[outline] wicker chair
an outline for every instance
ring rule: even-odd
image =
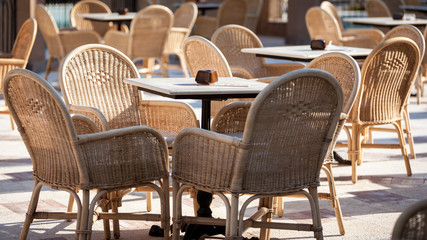
[[[101,1],[97,0],[84,0],[76,3],[71,10],[70,14],[70,18],[71,26],[79,30],[92,30],[96,32],[101,36],[104,36],[107,31],[113,27],[113,22],[104,22],[85,20],[84,18],[75,16],[79,14],[90,13],[110,13],[112,12],[108,5]]]
[[[61,62],[67,53],[79,46],[90,43],[100,43],[101,39],[99,35],[95,31],[87,30],[83,30],[61,29],[63,30],[58,29],[56,22],[51,14],[43,4],[37,4],[36,9],[35,17],[37,21],[43,37],[47,45],[49,56],[46,66],[45,79],[46,79],[51,71],[57,71],[52,68],[52,62],[54,58]]]
[[[183,223],[226,225],[226,236],[235,239],[241,236],[246,227],[290,229],[308,231],[313,231],[316,238],[323,239],[317,194],[320,170],[332,139],[342,110],[343,98],[341,87],[335,78],[325,71],[313,69],[301,69],[289,73],[268,85],[257,97],[250,108],[242,138],[234,137],[195,128],[184,129],[177,137],[174,146],[172,175],[174,192],[173,239],[179,239],[179,229]],[[256,220],[270,211],[263,206],[252,218],[244,219],[245,210],[250,202],[257,199],[292,194],[302,193],[309,199],[312,210],[313,224],[295,224],[260,222]],[[224,201],[227,214],[227,220],[193,217],[182,217],[181,202],[183,191],[190,187],[216,194]],[[253,194],[241,206],[239,215],[239,194]],[[231,193],[231,202],[224,194]],[[310,193],[303,190],[308,188]]]
[[[327,44],[332,40],[332,44],[342,46],[347,46],[367,48],[373,48],[377,46],[379,42],[377,38],[366,35],[343,36],[339,25],[334,16],[327,11],[318,7],[312,7],[306,12],[305,19],[307,28],[311,39],[324,39]]]
[[[372,51],[362,66],[362,86],[353,109],[351,118],[352,120],[351,125],[352,141],[351,145],[352,157],[352,179],[353,183],[357,183],[357,165],[362,163],[363,148],[400,148],[403,156],[408,176],[412,175],[411,169],[402,128],[402,123],[404,107],[407,103],[419,67],[420,59],[420,52],[418,47],[415,42],[407,38],[394,38],[385,41]],[[379,125],[384,125],[386,124],[392,124],[398,133],[399,144],[385,144],[367,143],[365,138],[367,129]]]
[[[216,17],[204,16],[199,16],[196,21],[193,32],[193,35],[198,35],[210,39],[217,28],[229,24],[236,24],[240,25],[245,26],[247,15],[248,10],[248,6],[245,0],[225,0],[221,5],[218,10]]]
[[[369,29],[365,28],[359,28],[345,29],[340,17],[335,7],[331,2],[327,1],[322,1],[320,7],[332,15],[337,22],[341,31],[343,37],[348,37],[364,35],[364,36],[368,36],[374,39],[377,43],[381,42],[384,36],[384,33],[378,29],[374,28]]]
[[[121,52],[109,46],[98,44],[91,44],[82,46],[74,50],[65,58],[60,67],[59,80],[61,91],[70,113],[82,114],[92,119],[96,124],[98,129],[103,131],[107,130],[133,126],[144,125],[152,127],[160,132],[166,139],[169,149],[171,149],[173,140],[179,131],[187,127],[198,127],[199,123],[193,109],[186,103],[175,101],[165,101],[143,100],[138,89],[123,82],[123,78],[138,78],[139,74],[133,62]],[[149,193],[147,199],[147,210],[151,212],[151,198]],[[116,237],[120,234],[117,222],[114,229]],[[113,211],[117,211],[116,207]]]
[[[189,77],[187,66],[183,52],[182,48],[182,44],[184,40],[188,37],[194,25],[198,12],[196,3],[190,2],[186,2],[178,8],[174,14],[174,22],[170,32],[168,36],[164,52],[165,57],[167,62],[170,54],[177,55],[180,61],[181,67],[185,77]],[[169,63],[167,67],[170,67]]]
[[[263,47],[262,43],[258,37],[249,29],[243,26],[231,24],[220,27],[216,30],[212,37],[212,41],[219,49],[223,53],[229,64],[233,74],[233,76],[247,78],[260,78],[267,77],[271,78],[273,76],[277,77],[294,70],[304,68],[304,64],[295,62],[283,63],[266,64],[265,59],[257,57],[253,54],[244,53],[240,52],[242,48],[259,48]]]
[[[25,68],[27,64],[36,36],[37,30],[37,21],[33,18],[28,18],[22,25],[18,33],[11,52],[10,54],[0,54],[0,94],[4,93],[3,92],[3,86],[2,82],[6,74],[11,70],[17,68]],[[6,114],[10,115],[11,126],[14,131],[15,127],[12,116],[7,106],[0,106],[0,114]]]
[[[394,240],[401,240],[403,239],[408,240],[427,239],[427,231],[426,227],[427,223],[427,199],[425,199],[415,203],[415,204],[411,205],[404,210],[397,220],[394,226],[391,239]]]
[[[134,61],[143,60],[144,68],[140,69],[140,73],[144,73],[148,77],[150,77],[154,70],[154,61],[157,60],[161,69],[161,73],[163,77],[168,77],[168,71],[167,66],[164,60],[164,52],[168,36],[170,32],[174,19],[172,11],[167,7],[160,5],[151,5],[141,10],[140,10],[130,24],[130,31],[127,33],[122,31],[112,30],[108,31],[104,38],[105,44],[113,47],[121,51]]]
[[[422,59],[421,65],[421,69],[422,75],[421,73],[421,78],[418,84],[416,84],[417,90],[417,102],[418,104],[421,103],[421,98],[424,94],[424,85],[427,84],[427,54],[424,54],[423,61]],[[426,41],[426,45],[427,43],[427,28],[425,28],[423,32],[423,36]]]
[[[167,145],[161,134],[149,127],[138,126],[91,134],[77,135],[70,115],[63,100],[52,86],[37,75],[27,70],[17,69],[11,71],[6,77],[4,85],[6,100],[33,162],[33,176],[35,180],[35,185],[20,238],[22,240],[26,239],[28,234],[30,225],[34,219],[77,219],[76,239],[90,239],[93,219],[106,219],[117,216],[106,215],[101,212],[94,216],[94,208],[101,196],[114,190],[133,187],[146,186],[152,187],[159,194],[161,203],[161,215],[133,213],[126,214],[122,213],[121,217],[137,220],[161,221],[165,229],[169,229],[169,195],[167,163]],[[42,186],[47,186],[52,188],[69,192],[77,203],[78,213],[41,212],[37,210],[38,200]],[[90,190],[99,190],[91,200],[90,195]],[[88,118],[83,117],[88,124],[93,126],[93,122]],[[82,192],[82,200],[76,193],[77,189]],[[151,183],[159,180],[159,185]]]
[[[245,0],[248,7],[248,12],[247,14],[245,26],[251,30],[251,31],[256,32],[257,27],[259,18],[263,5],[264,0]]]
[[[365,8],[368,15],[368,17],[392,17],[392,13],[384,2],[380,0],[367,0],[365,4]]]

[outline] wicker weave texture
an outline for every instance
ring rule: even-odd
[[[386,33],[384,37],[383,41],[396,37],[406,37],[414,41],[417,45],[420,51],[420,58],[423,59],[424,57],[426,43],[422,33],[419,29],[412,25],[401,25],[396,27],[395,27]]]
[[[97,32],[100,36],[104,36],[107,31],[113,26],[112,22],[104,22],[85,20],[84,18],[75,16],[79,14],[94,13],[111,13],[111,9],[105,3],[98,0],[83,0],[85,1],[80,1],[75,4],[71,10],[70,15],[70,19],[71,25],[79,30],[93,30]]]
[[[398,240],[403,239],[407,240],[426,239],[427,237],[427,230],[426,226],[427,220],[427,200],[422,200],[410,206],[404,210],[397,220],[393,229],[392,236],[391,240]]]

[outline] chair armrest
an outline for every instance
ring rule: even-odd
[[[11,58],[14,56],[10,53],[1,53],[0,56],[0,58]]]
[[[289,72],[299,69],[301,69],[306,67],[306,64],[298,62],[291,62],[287,63],[280,63],[268,64],[264,64],[264,68],[265,74],[264,76],[280,76]]]
[[[197,128],[187,128],[180,132],[175,141],[174,145],[172,176],[174,180],[184,184],[188,184],[203,190],[211,192],[222,191],[227,191],[230,187],[233,181],[232,177],[234,173],[235,168],[243,153],[245,145],[237,138]]]
[[[255,78],[255,74],[249,69],[246,68],[242,66],[230,66],[230,71],[231,69],[232,74],[234,77],[238,77],[242,78],[249,79]]]
[[[94,122],[89,118],[88,117],[81,114],[74,114],[71,116],[77,135],[80,135],[94,133],[99,132],[99,130]]]
[[[195,35],[199,35],[204,37],[208,39],[210,39],[213,34],[217,28],[218,26],[217,18],[216,17],[202,16],[198,16],[195,23],[193,33]]]
[[[186,28],[183,28],[173,27],[170,32],[165,46],[164,54],[168,54],[175,53],[182,51],[182,44],[185,38],[189,35],[190,29]]]
[[[236,102],[233,102],[223,107],[217,114],[213,120],[211,126],[211,131],[226,134],[235,133],[244,131],[247,115],[251,106],[252,102],[248,101],[240,101]]]
[[[98,109],[93,107],[85,106],[72,105],[68,105],[69,112],[72,114],[80,114],[88,117],[93,123],[94,121],[96,128],[102,131],[106,131],[109,130],[108,122],[102,112]]]
[[[0,58],[0,68],[5,67],[4,65],[8,65],[12,67],[14,67],[12,68],[8,67],[10,70],[14,68],[21,68],[24,67],[24,66],[26,62],[24,59],[12,58]]]
[[[347,29],[342,32],[343,37],[355,36],[359,36],[363,35],[372,39],[378,44],[381,42],[384,36],[384,33],[378,29],[374,28],[370,29]]]
[[[128,44],[129,38],[130,36],[128,32],[119,31],[115,30],[108,30],[104,37],[104,44],[113,47],[126,54],[127,54]]]
[[[101,43],[101,38],[97,32],[89,30],[80,30],[78,31],[67,31],[61,32],[60,31],[59,36],[64,47],[66,53],[67,53],[80,46],[85,44],[96,43]]]
[[[377,45],[376,41],[373,39],[369,37],[363,36],[348,36],[350,37],[345,37],[342,39],[342,43],[344,46],[348,46],[364,48],[375,48]]]
[[[59,29],[60,34],[62,31],[62,33],[74,31],[78,31],[79,30],[75,27],[72,27],[68,28],[63,28]]]
[[[152,128],[144,126],[134,126],[120,129],[78,136],[78,145],[82,151],[84,158],[82,163],[87,169],[87,173],[90,180],[88,188],[119,188],[140,186],[141,184],[157,180],[164,178],[168,178],[167,163],[167,148],[166,143],[161,135]]]

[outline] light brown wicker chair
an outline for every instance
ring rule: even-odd
[[[182,44],[184,40],[188,37],[191,32],[197,17],[198,10],[196,4],[192,2],[186,2],[179,7],[174,14],[174,22],[170,32],[168,36],[164,52],[165,57],[167,62],[170,55],[175,55],[179,57],[181,68],[185,77],[189,77],[187,66],[183,52],[182,48]],[[168,63],[168,68],[172,67]]]
[[[301,69],[289,73],[268,85],[257,97],[250,108],[242,138],[229,136],[201,129],[191,128],[183,130],[176,139],[174,147],[172,175],[174,192],[173,239],[179,239],[179,230],[182,223],[226,225],[226,236],[235,239],[242,236],[243,231],[248,227],[286,229],[313,231],[316,238],[323,239],[317,194],[320,170],[332,139],[342,110],[343,94],[340,85],[334,77],[325,71],[314,69]],[[292,224],[263,221],[256,221],[262,216],[271,214],[266,207],[262,207],[252,218],[244,219],[246,209],[249,203],[256,199],[287,195],[295,193],[304,194],[309,199],[312,212],[313,224]],[[227,214],[227,220],[193,217],[182,217],[181,198],[184,190],[191,187],[216,194],[224,201]],[[239,207],[239,198],[240,194],[252,194],[252,196]],[[231,193],[230,201],[223,193]],[[310,193],[306,192],[307,187]]]
[[[327,1],[322,1],[320,7],[325,10],[333,16],[337,22],[341,31],[343,37],[359,36],[362,35],[368,36],[374,39],[377,43],[381,42],[384,36],[384,33],[378,29],[374,28],[366,29],[368,28],[357,28],[345,29],[338,12],[335,7],[331,2]]]
[[[113,27],[113,22],[104,22],[85,20],[84,18],[75,16],[79,14],[92,13],[110,13],[112,12],[108,5],[101,1],[97,0],[84,0],[76,3],[72,8],[70,14],[70,18],[71,26],[79,30],[92,30],[97,32],[100,36],[104,36],[107,31]]]
[[[199,127],[199,123],[193,109],[186,103],[175,101],[166,101],[144,100],[137,87],[123,83],[123,78],[138,78],[139,74],[133,62],[121,52],[109,46],[98,44],[89,44],[77,48],[66,57],[60,66],[59,81],[62,93],[68,108],[71,113],[83,114],[92,119],[101,131],[133,126],[144,125],[152,127],[161,133],[167,141],[169,149],[171,149],[173,140],[179,131],[187,127]],[[148,193],[147,200],[147,210],[151,212],[151,197]],[[120,235],[117,221],[114,230],[116,236]],[[118,204],[113,211],[117,211]]]
[[[37,30],[37,21],[33,18],[28,18],[22,25],[18,33],[12,49],[11,53],[7,54],[0,54],[0,94],[4,93],[3,92],[3,86],[2,82],[6,74],[11,70],[17,68],[25,68],[27,64],[36,36]],[[7,106],[0,106],[0,114],[6,114],[10,115],[11,126],[14,131],[15,127],[12,116],[10,114],[10,111]]]
[[[216,30],[212,37],[212,41],[219,49],[222,52],[231,68],[233,76],[246,78],[250,79],[250,78],[277,77],[294,70],[304,68],[304,64],[295,62],[267,64],[264,58],[257,57],[253,54],[244,53],[240,52],[242,48],[259,48],[263,47],[262,43],[258,37],[249,29],[243,26],[231,24],[220,27]]]
[[[392,17],[392,13],[384,2],[380,0],[367,0],[365,4],[365,8],[368,15],[368,17]]]
[[[407,38],[392,38],[381,43],[377,48],[373,50],[364,63],[361,70],[362,76],[362,86],[352,112],[351,121],[351,129],[352,139],[351,144],[352,158],[352,179],[353,183],[357,183],[357,165],[362,163],[363,148],[396,148],[400,149],[403,156],[408,177],[412,175],[408,154],[406,148],[406,143],[402,127],[403,112],[408,100],[419,67],[420,59],[420,52],[418,47],[415,42]],[[389,124],[393,125],[398,134],[399,144],[392,144],[370,143],[366,142],[366,130],[377,125],[384,125]]]
[[[263,0],[245,0],[248,7],[248,12],[247,14],[245,26],[251,30],[251,31],[256,32],[257,27],[259,18],[262,8],[263,4]]]
[[[245,0],[225,0],[221,5],[218,10],[216,17],[204,16],[199,16],[196,21],[194,28],[193,35],[198,35],[210,39],[217,28],[229,24],[236,24],[244,26],[245,25],[248,12],[248,6]]]
[[[130,30],[128,33],[115,30],[108,31],[104,38],[105,44],[113,47],[121,51],[134,61],[143,60],[146,68],[140,69],[140,73],[143,73],[150,77],[154,70],[154,61],[157,60],[161,69],[161,73],[163,77],[168,77],[168,73],[167,66],[164,60],[164,53],[166,42],[172,26],[174,17],[172,11],[167,7],[160,5],[151,5],[141,10],[140,10],[130,24]]]
[[[51,14],[44,5],[38,4],[36,7],[35,17],[37,21],[43,37],[47,45],[49,56],[46,66],[45,79],[46,79],[51,71],[57,71],[52,68],[52,62],[54,58],[61,62],[67,53],[79,46],[90,43],[100,43],[101,39],[99,35],[95,31],[87,30],[83,30],[79,31],[75,30],[65,29],[62,30],[58,29],[56,22]]]
[[[161,221],[165,229],[169,230],[169,193],[167,163],[167,145],[161,134],[151,128],[143,126],[138,126],[78,136],[73,125],[73,121],[62,99],[53,87],[39,76],[25,69],[14,69],[6,77],[4,85],[6,100],[33,162],[33,176],[35,180],[35,184],[20,238],[22,240],[26,239],[29,232],[29,228],[34,219],[77,219],[76,239],[90,239],[93,219],[107,219],[115,216],[98,213],[94,217],[94,209],[101,196],[114,190],[133,187],[146,186],[152,187],[159,195],[161,206],[161,214],[151,215],[136,213],[122,213],[121,217],[137,220]],[[78,209],[77,213],[42,212],[37,210],[38,200],[42,186],[47,186],[52,188],[69,192],[77,203]],[[91,198],[90,190],[98,190],[97,194]],[[90,119],[83,117],[88,125],[93,125]],[[81,190],[83,199],[77,195],[76,190]],[[159,185],[151,182],[159,181]]]
[[[305,17],[306,25],[308,31],[311,39],[324,39],[328,45],[331,40],[333,45],[344,46],[360,47],[367,48],[373,48],[377,46],[379,42],[377,38],[366,35],[343,36],[340,28],[338,23],[335,19],[335,17],[325,10],[318,7],[311,7],[306,13]]]
[[[427,227],[426,229],[427,221],[427,199],[424,199],[413,204],[406,208],[401,214],[398,218],[394,226],[392,234],[391,240],[400,240],[404,239],[406,240],[427,239]]]

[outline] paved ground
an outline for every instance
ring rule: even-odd
[[[321,212],[325,238],[331,239],[390,239],[393,226],[400,213],[408,206],[427,197],[427,97],[423,97],[421,105],[416,105],[416,99],[412,97],[409,108],[415,143],[417,158],[410,161],[413,172],[412,177],[407,177],[403,161],[399,150],[379,150],[369,149],[364,152],[364,163],[358,167],[359,179],[358,184],[352,184],[350,179],[351,173],[351,166],[335,164],[333,168],[338,192],[343,213],[346,233],[343,237],[339,233],[333,210],[328,201],[321,201]],[[0,239],[17,239],[19,235],[25,216],[33,185],[31,173],[32,167],[30,159],[18,132],[11,130],[8,116],[0,115]],[[61,220],[37,220],[31,225],[29,239],[74,239],[75,222],[68,222]],[[274,216],[274,220],[279,221],[302,222],[310,222],[310,214],[307,200],[286,197],[284,201],[285,215],[281,218]],[[120,221],[122,239],[161,239],[148,237],[148,230],[153,222]],[[42,192],[39,209],[57,211],[66,208],[68,194],[45,188]],[[120,212],[135,211],[144,212],[146,208],[145,193],[130,193],[125,199]],[[271,234],[272,239],[312,239],[312,233],[273,230]],[[217,218],[225,215],[220,201],[217,197],[212,204],[213,212]],[[374,137],[380,142],[397,142],[393,134],[380,133]],[[92,239],[103,239],[102,222],[98,221],[94,226],[94,233]],[[184,201],[185,213],[192,214],[192,201],[187,195]],[[200,113],[200,101],[188,101],[199,115]],[[257,235],[258,229],[250,229],[245,236],[249,237]],[[52,73],[49,80],[53,85],[57,85],[56,74]],[[326,190],[325,179],[323,175],[320,191]],[[154,203],[153,212],[159,212]],[[146,95],[147,98],[158,98],[152,95]],[[345,149],[338,150],[345,156]],[[179,76],[180,72],[174,72],[175,76]],[[0,106],[5,102],[0,98]],[[254,210],[256,206],[252,205],[250,210]]]

